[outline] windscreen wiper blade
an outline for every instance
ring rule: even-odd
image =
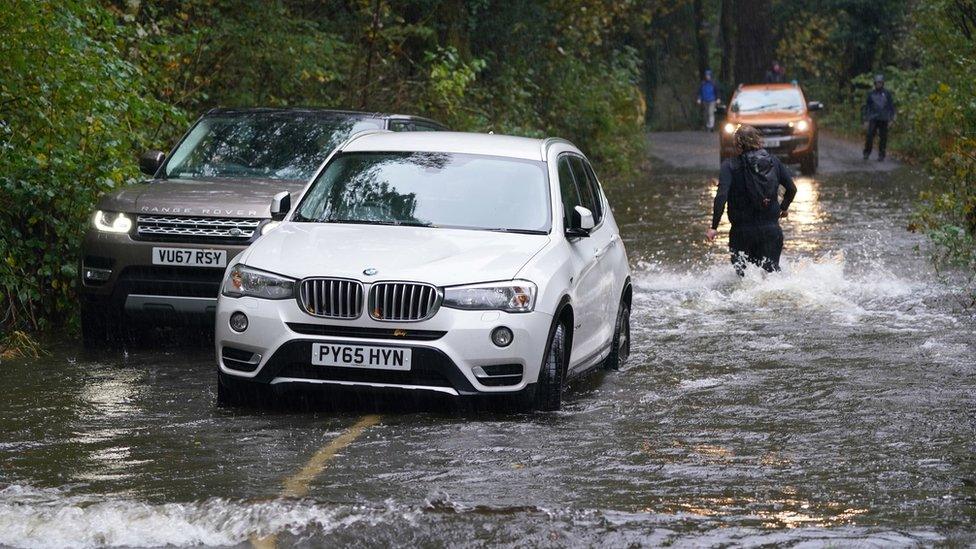
[[[484,230],[495,232],[501,232],[517,234],[521,234],[542,235],[547,234],[547,231],[539,230],[524,229],[504,228],[489,228]]]

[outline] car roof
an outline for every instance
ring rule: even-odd
[[[504,135],[457,132],[369,132],[352,138],[343,148],[344,152],[385,151],[410,152],[414,151],[475,154],[543,161],[545,140]]]
[[[222,107],[210,109],[205,115],[263,114],[311,114],[330,117],[367,118],[425,121],[440,127],[445,127],[440,123],[431,119],[419,116],[378,112],[373,112],[313,107]]]
[[[749,84],[740,86],[738,91],[770,91],[788,89],[795,89],[800,91],[799,86],[789,83],[771,83],[767,84]]]

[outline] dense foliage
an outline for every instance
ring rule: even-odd
[[[972,0],[935,0],[919,4],[912,15],[916,24],[905,47],[916,62],[901,74],[905,79],[905,113],[908,129],[902,139],[906,152],[925,162],[934,177],[934,187],[923,194],[917,221],[939,246],[940,260],[966,267],[971,276],[976,276],[976,96],[974,92],[974,75],[976,71],[976,3]]]
[[[43,327],[73,315],[72,299],[80,239],[97,196],[136,177],[133,153],[150,143],[165,117],[180,123],[180,114],[148,93],[143,72],[123,55],[124,32],[108,12],[85,2],[71,1],[46,3],[8,2],[0,13],[0,109],[0,250],[0,328]]]
[[[124,0],[11,0],[0,11],[0,222],[0,329],[36,329],[61,324],[72,317],[80,240],[97,196],[138,177],[135,159],[144,148],[167,148],[192,119],[212,106],[304,105],[424,114],[458,129],[537,136],[558,135],[573,140],[594,158],[604,176],[633,170],[643,154],[643,100],[639,89],[637,52],[610,34],[637,9],[638,3],[603,0],[556,1],[372,0],[188,0],[183,2]]]

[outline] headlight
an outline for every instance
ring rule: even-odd
[[[269,221],[262,226],[260,231],[261,235],[265,235],[275,229],[280,225],[280,222],[274,221]]]
[[[237,264],[230,269],[222,285],[222,294],[226,296],[235,297],[249,296],[267,299],[288,299],[294,296],[295,281],[289,278],[251,268],[242,264]]]
[[[796,121],[795,127],[794,125],[796,131],[801,132],[806,132],[809,128],[809,123],[805,120],[801,120],[797,122]]]
[[[532,282],[521,280],[502,282],[453,287],[446,288],[444,292],[443,305],[452,308],[468,310],[499,310],[514,313],[529,312],[533,310],[537,288]]]
[[[93,217],[93,224],[96,229],[103,232],[118,233],[127,233],[132,228],[132,220],[123,213],[112,212],[108,212],[97,210]]]
[[[734,134],[737,129],[737,125],[732,123],[727,123],[724,127],[724,129],[725,133],[730,135]]]

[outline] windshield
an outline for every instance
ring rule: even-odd
[[[773,90],[744,90],[737,94],[733,102],[733,110],[740,112],[790,111],[802,111],[804,107],[804,100],[801,92],[797,89],[777,89]]]
[[[308,180],[331,151],[355,132],[383,127],[381,120],[344,118],[311,113],[265,113],[240,114],[209,116],[199,122],[174,152],[165,169],[166,178],[243,178],[293,180]]]
[[[489,156],[425,152],[362,152],[342,154],[334,158],[309,190],[295,217],[297,221],[428,226],[538,233],[549,233],[550,213],[546,165],[542,162]]]

